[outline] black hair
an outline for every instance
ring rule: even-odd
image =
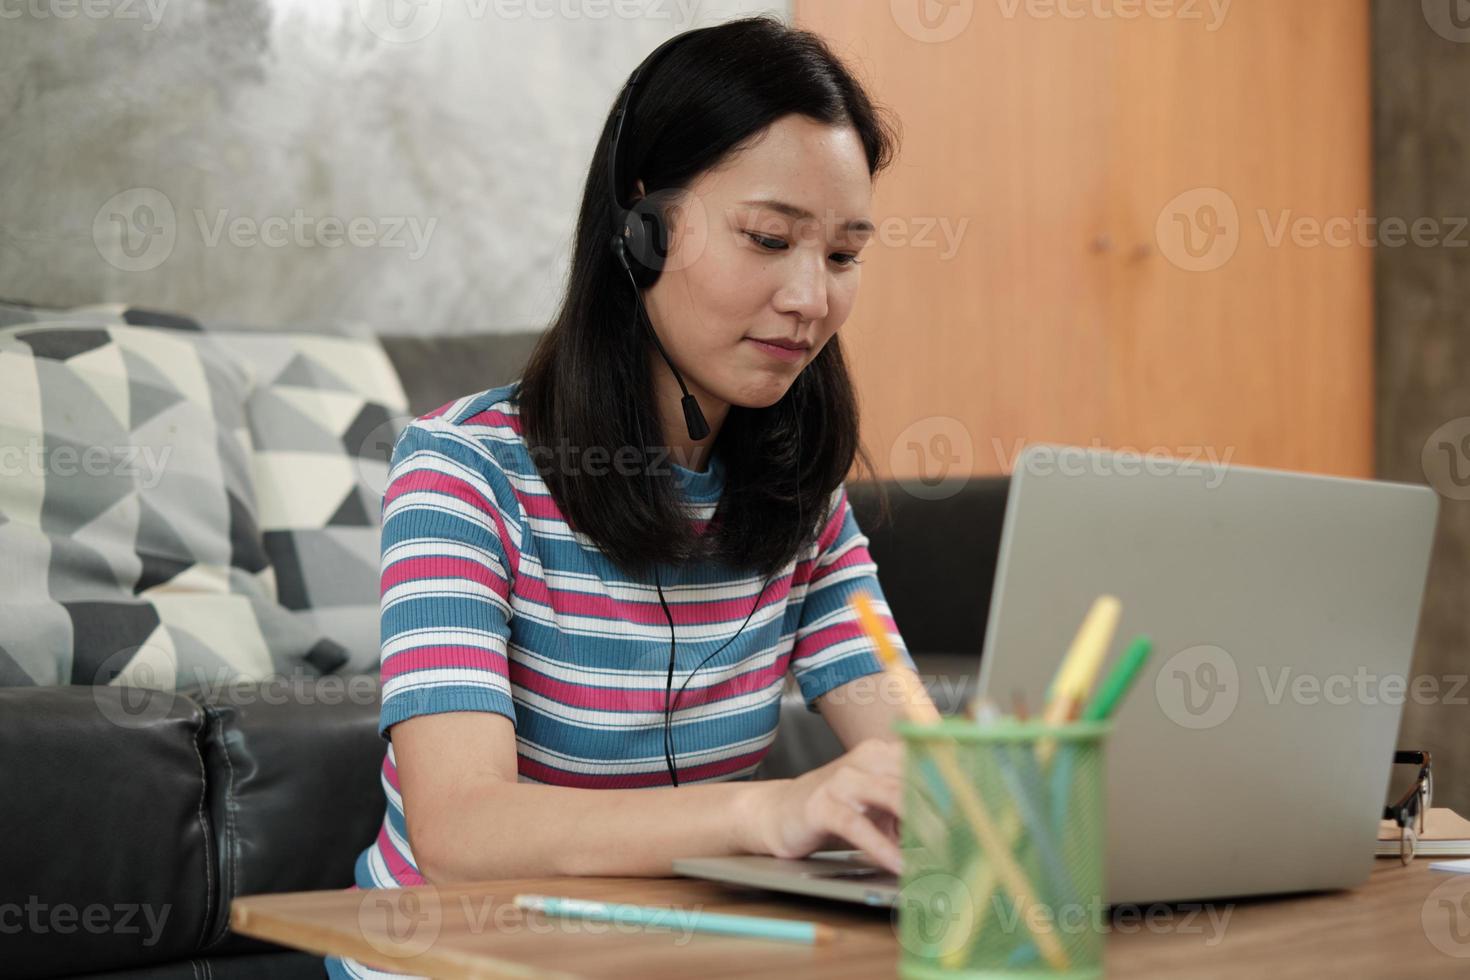
[[[835,333],[778,402],[765,408],[731,407],[713,447],[725,467],[724,489],[708,528],[697,535],[667,466],[659,467],[638,432],[661,434],[649,362],[651,339],[637,312],[632,286],[609,246],[615,228],[606,155],[614,122],[610,111],[589,166],[575,234],[568,285],[558,313],[538,343],[521,380],[520,409],[524,435],[548,489],[573,529],[593,540],[608,558],[628,570],[698,557],[774,576],[814,538],[826,519],[831,496],[858,461],[871,474],[873,465],[861,444],[856,396],[839,340]],[[676,203],[677,193],[761,135],[774,121],[791,114],[856,129],[873,178],[889,164],[897,148],[897,129],[820,37],[767,15],[729,21],[681,40],[639,79],[621,137],[618,196],[627,205],[640,178],[647,194]],[[624,446],[637,451],[638,467],[575,467],[541,462],[566,458],[557,447],[600,448],[615,460]]]

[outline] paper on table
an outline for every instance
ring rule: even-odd
[[[1450,872],[1455,873],[1470,873],[1470,860],[1455,860],[1453,861],[1438,861],[1430,863],[1430,869],[1434,871]]]
[[[1470,856],[1470,821],[1446,807],[1432,807],[1426,815],[1424,832],[1419,835],[1415,853],[1422,856]],[[1399,852],[1399,828],[1392,820],[1381,820],[1375,852],[1378,856],[1397,856]]]

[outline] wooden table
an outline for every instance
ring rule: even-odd
[[[237,932],[320,954],[345,955],[384,969],[448,978],[555,976],[655,978],[775,976],[846,979],[896,976],[899,948],[890,912],[680,878],[543,878],[499,881],[453,887],[299,893],[245,897],[232,903],[232,925]],[[1430,872],[1423,858],[1409,867],[1380,859],[1366,885],[1349,891],[1194,906],[1180,904],[1113,912],[1105,951],[1108,975],[1132,978],[1194,978],[1447,977],[1470,976],[1470,876]],[[634,931],[612,924],[550,918],[516,909],[509,900],[520,891],[821,921],[843,930],[837,942],[821,947],[665,931]]]

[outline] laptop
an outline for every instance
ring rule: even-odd
[[[1353,887],[1369,875],[1404,701],[1413,690],[1410,668],[1438,508],[1437,496],[1426,487],[1078,448],[1032,445],[1019,455],[1011,478],[977,690],[1008,706],[1015,691],[1038,707],[1059,661],[1092,601],[1103,592],[1118,596],[1123,612],[1104,673],[1133,634],[1149,634],[1155,653],[1117,713],[1107,749],[1107,887],[1109,903],[1192,901]],[[852,851],[833,851],[794,861],[755,856],[677,860],[673,870],[691,876],[880,906],[897,904],[899,882]]]

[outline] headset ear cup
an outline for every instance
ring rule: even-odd
[[[647,288],[656,282],[665,264],[669,247],[669,233],[658,202],[644,196],[628,211],[623,225],[627,252],[633,264],[635,277],[641,288]]]

